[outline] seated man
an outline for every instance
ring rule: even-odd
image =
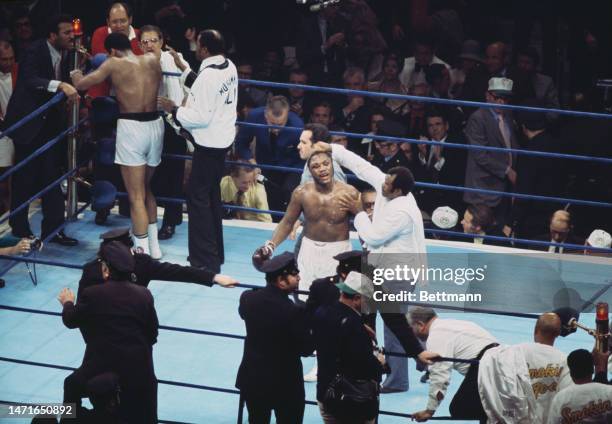
[[[577,236],[573,233],[573,226],[571,220],[571,214],[565,210],[558,210],[551,215],[549,226],[549,233],[535,237],[536,240],[551,242],[552,243],[584,245],[584,239]],[[535,245],[530,247],[535,250],[547,251],[550,253],[576,253],[578,249],[552,245],[548,246],[543,246]]]
[[[232,205],[265,210],[269,210],[267,195],[264,186],[255,182],[255,173],[253,168],[235,165],[230,168],[230,175],[223,177],[220,184],[221,190],[221,199],[224,204],[232,204]],[[271,214],[265,213],[259,213],[250,211],[232,210],[230,215],[237,219],[250,220],[262,222],[272,222]]]
[[[464,233],[469,234],[481,235],[483,236],[487,235],[501,237],[506,237],[495,225],[494,213],[492,208],[484,204],[470,204],[466,209],[461,223],[463,227]],[[470,237],[469,241],[473,241],[474,244],[480,244],[504,246],[509,246],[509,238],[508,242],[482,238],[483,237]]]

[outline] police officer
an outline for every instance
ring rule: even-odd
[[[134,282],[139,285],[147,287],[151,280],[188,282],[210,286],[216,283],[224,287],[232,287],[238,282],[227,275],[216,274],[206,270],[159,261],[152,259],[150,255],[139,253],[134,253],[135,266],[134,271]],[[102,270],[102,261],[100,257],[84,265],[82,276],[79,285],[78,294],[91,285],[103,283]],[[134,245],[128,228],[119,228],[104,233],[99,237],[102,239],[101,248],[106,244],[117,240],[130,248]]]
[[[315,280],[312,284],[306,306],[309,316],[312,316],[319,306],[330,305],[339,299],[340,292],[336,286],[336,284],[344,280],[351,271],[362,272],[365,262],[364,253],[359,250],[354,250],[337,255],[333,258],[339,261],[337,275]],[[429,363],[429,352],[425,352],[409,325],[404,315],[396,313],[392,312],[381,312],[381,316],[384,322],[398,339],[402,346],[409,356],[417,356],[426,363]],[[376,314],[375,304],[368,303],[373,313],[364,315],[364,322],[370,327],[375,330]]]
[[[295,304],[289,299],[289,295],[299,286],[299,272],[293,253],[285,252],[263,263],[260,269],[266,276],[266,286],[261,289],[245,291],[240,298],[239,313],[246,325],[246,336],[242,361],[238,372],[236,385],[246,403],[250,424],[269,423],[273,410],[278,424],[293,424],[302,423],[305,404],[305,398],[302,363],[299,356],[309,356],[313,351],[312,340],[303,308]]]
[[[189,247],[189,261],[193,266],[206,268],[215,273],[219,273],[224,256],[222,225],[222,207],[220,189],[220,182],[223,175],[226,152],[234,141],[237,110],[238,77],[235,65],[225,57],[225,42],[221,34],[215,30],[208,29],[201,32],[198,37],[196,55],[202,61],[198,75],[186,68],[180,80],[190,89],[185,105],[180,107],[168,98],[159,98],[158,104],[164,111],[172,113],[172,120],[185,131],[194,143],[192,170],[188,187],[187,201],[189,221],[188,231]],[[183,69],[184,65],[174,57],[178,67]]]
[[[62,316],[64,324],[69,328],[78,328],[82,331],[87,347],[88,352],[81,366],[65,379],[64,392],[64,402],[80,404],[80,399],[86,392],[88,382],[93,378],[107,372],[113,372],[118,375],[121,388],[121,399],[120,414],[126,422],[157,423],[157,381],[154,371],[152,349],[157,340],[159,324],[154,305],[153,297],[148,289],[129,282],[130,276],[134,273],[136,262],[134,256],[126,245],[117,241],[103,244],[100,254],[104,283],[95,285],[82,291],[76,304],[74,292],[65,287],[57,297],[63,307]]]

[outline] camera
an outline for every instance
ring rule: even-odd
[[[30,250],[33,251],[37,251],[41,250],[42,246],[42,240],[38,238],[33,238],[30,242]]]

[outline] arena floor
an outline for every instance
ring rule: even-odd
[[[156,374],[162,380],[233,389],[237,370],[242,356],[243,340],[162,330],[154,350]],[[244,335],[244,326],[237,312],[238,300],[243,288],[223,289],[218,286],[211,288],[184,283],[152,282],[149,287],[154,295],[160,323],[164,325]],[[0,309],[0,357],[74,367],[80,365],[85,345],[78,330],[66,330],[59,317]],[[179,422],[225,424],[236,423],[239,398],[234,394],[159,384],[159,420]],[[6,287],[0,290],[0,304],[60,313],[61,307],[56,298],[61,288],[66,286],[76,290],[81,271],[74,269],[37,265],[38,286],[32,284],[25,265],[20,262],[4,275]],[[61,401],[63,380],[69,371],[13,363],[0,360],[0,401],[35,403]],[[235,277],[243,283],[264,285],[263,276],[251,266],[251,253],[270,237],[271,227],[242,222],[228,222],[224,226],[226,261],[221,272]],[[38,258],[74,264],[81,264],[95,257],[99,234],[111,227],[129,226],[129,219],[112,214],[105,228],[93,224],[93,213],[88,211],[83,218],[69,226],[67,233],[80,239],[79,248],[65,248],[54,245],[46,246]],[[476,321],[504,343],[531,342],[534,322],[530,319],[481,314],[442,314],[443,318],[449,316]],[[381,410],[408,414],[425,408],[428,385],[418,382],[421,375],[414,369],[414,361],[410,360],[410,389],[408,393],[381,395]],[[164,260],[186,264],[187,223],[178,227],[174,239],[162,242]],[[583,331],[559,340],[556,346],[566,353],[578,348],[591,348],[594,340]],[[466,253],[470,244],[433,242],[428,245],[428,252],[445,252]],[[590,277],[582,297],[587,298],[607,284],[598,271]],[[321,423],[317,407],[306,405],[305,423]],[[566,266],[567,271],[582,273],[591,265],[573,261]],[[406,423],[406,418],[380,416],[379,423]],[[455,372],[450,386],[449,397],[457,390],[461,379]],[[315,384],[306,383],[307,400],[315,400]],[[445,400],[436,415],[447,416],[449,400]],[[581,321],[593,327],[593,314],[583,314]],[[291,250],[294,242],[285,242],[278,251]],[[313,365],[314,358],[304,359],[305,371]],[[610,303],[612,290],[608,290],[602,297]],[[0,261],[0,271],[10,265],[5,261]],[[37,213],[32,220],[37,229],[39,217]],[[11,419],[0,422],[30,422]]]

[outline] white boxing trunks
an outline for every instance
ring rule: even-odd
[[[322,242],[314,241],[306,237],[303,237],[297,260],[300,274],[299,290],[305,291],[309,290],[313,281],[317,279],[335,275],[338,262],[333,257],[341,253],[352,250],[350,239],[334,242]],[[299,295],[299,300],[306,300],[307,295]]]
[[[161,156],[163,147],[164,129],[164,122],[157,112],[146,112],[144,113],[121,113],[117,122],[117,127],[115,161],[116,164],[127,166],[138,166],[147,165],[151,167],[157,167],[161,161]]]

